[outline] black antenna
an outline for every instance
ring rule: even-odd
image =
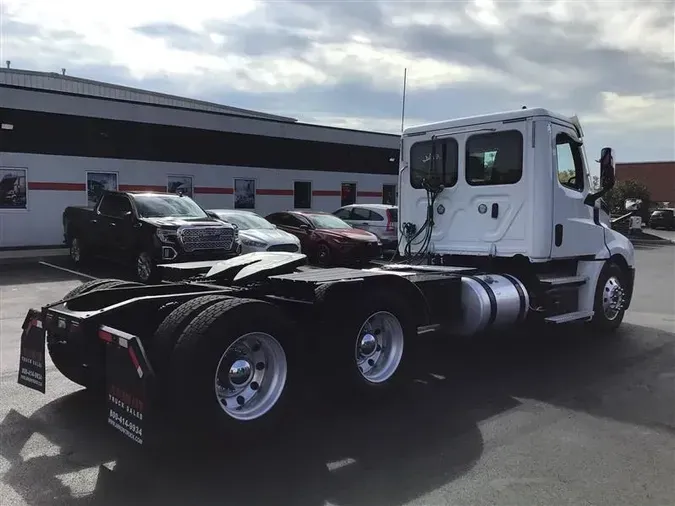
[[[407,68],[404,68],[403,85],[402,101],[401,124],[401,132],[402,134],[404,129],[405,107],[406,98],[407,76]]]

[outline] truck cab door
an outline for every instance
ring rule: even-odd
[[[553,144],[552,157],[553,178],[552,183],[553,218],[552,222],[551,259],[572,258],[587,255],[595,255],[604,248],[604,226],[594,220],[594,208],[584,203],[584,199],[591,192],[589,175],[587,170],[583,147],[574,129],[568,126],[551,122],[551,139]]]
[[[135,238],[134,229],[135,221],[132,208],[130,201],[126,196],[122,195],[111,194],[104,196],[98,209],[100,227],[98,229],[100,233],[99,241],[101,253],[107,256],[128,255],[132,253]]]

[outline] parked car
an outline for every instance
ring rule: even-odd
[[[242,254],[260,251],[276,251],[297,252],[301,250],[300,240],[294,235],[282,230],[259,215],[250,211],[232,210],[215,209],[206,211],[212,216],[237,227],[242,248]]]
[[[285,211],[271,214],[265,218],[278,227],[298,237],[303,251],[313,263],[323,266],[365,263],[380,257],[382,253],[382,246],[377,236],[367,231],[356,229],[332,214],[306,211]]]
[[[653,229],[662,228],[669,230],[675,230],[675,209],[671,208],[664,208],[662,209],[658,209],[653,211],[649,219],[649,227]]]
[[[94,256],[102,257],[134,266],[137,278],[143,282],[151,282],[159,279],[157,264],[190,261],[226,259],[238,255],[241,251],[236,227],[212,217],[189,197],[174,194],[139,192],[118,192],[104,191],[95,208],[67,207],[63,214],[64,240],[69,247],[72,261],[78,264]]]
[[[354,204],[341,207],[332,213],[353,227],[367,231],[376,235],[382,243],[384,249],[397,249],[398,241],[398,209],[395,205],[377,204]]]

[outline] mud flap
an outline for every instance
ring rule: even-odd
[[[33,309],[30,309],[27,314],[22,327],[22,332],[20,344],[20,360],[18,378],[18,383],[23,386],[36,390],[44,394],[46,390],[45,344],[45,330],[43,325],[41,311]]]
[[[148,439],[145,429],[149,426],[150,412],[150,396],[154,375],[144,349],[138,337],[107,326],[101,326],[98,332],[99,338],[107,343],[106,350],[106,385],[108,424],[133,441],[142,445]]]

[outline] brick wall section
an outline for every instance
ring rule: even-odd
[[[654,162],[620,163],[616,163],[616,175],[617,181],[636,180],[646,185],[650,191],[652,200],[656,202],[665,202],[675,203],[675,161],[667,162]]]

